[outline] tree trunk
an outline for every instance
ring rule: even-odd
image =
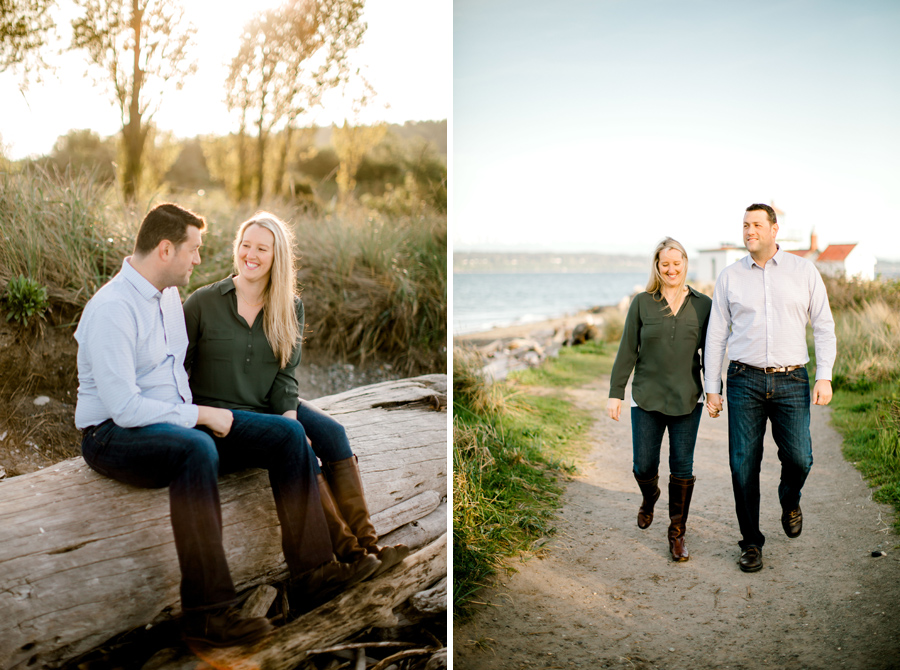
[[[123,129],[126,157],[123,184],[123,192],[126,200],[134,200],[137,196],[141,173],[142,150],[146,133],[142,132],[141,121],[140,99],[143,75],[140,65],[141,41],[143,11],[140,7],[139,0],[132,0],[132,11],[131,26],[134,34],[133,57],[133,71],[132,88],[129,104],[129,120]]]
[[[247,110],[246,103],[244,103],[239,130],[237,137],[238,165],[238,180],[236,190],[237,202],[242,203],[246,200],[248,195],[249,175],[249,160],[247,156],[246,139],[246,118]]]
[[[280,197],[284,191],[284,178],[286,170],[287,158],[290,151],[294,128],[292,119],[287,124],[282,134],[282,143],[275,178],[273,183],[274,189],[274,195]]]
[[[263,94],[259,117],[257,124],[257,129],[258,133],[257,140],[256,192],[255,199],[256,206],[259,207],[262,201],[264,190],[264,169],[266,140],[267,140],[264,120],[265,106],[265,94]]]
[[[169,518],[168,491],[131,488],[95,473],[78,457],[40,471],[0,482],[0,526],[5,530],[0,554],[0,668],[53,667],[88,650],[118,634],[169,617],[177,610],[180,575]],[[446,375],[429,375],[412,379],[380,383],[315,401],[345,426],[359,462],[370,510],[379,535],[388,534],[400,524],[418,531],[416,519],[433,527],[441,513],[446,531],[446,506],[438,507],[447,485]],[[271,581],[286,573],[281,556],[280,531],[266,472],[251,469],[221,478],[220,486],[226,554],[236,586],[240,589]],[[344,625],[366,627],[364,616],[337,617]],[[365,596],[378,606],[385,595],[379,592]],[[443,576],[439,575],[414,590],[420,590]]]

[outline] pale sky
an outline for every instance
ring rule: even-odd
[[[352,58],[361,67],[379,95],[363,121],[383,120],[394,122],[449,119],[451,111],[451,72],[452,16],[450,0],[367,0],[363,16],[368,25],[362,45]],[[46,84],[30,86],[24,97],[18,92],[17,79],[9,73],[0,74],[0,139],[11,159],[48,153],[58,137],[71,129],[90,128],[105,136],[119,132],[121,125],[118,109],[108,91],[95,87],[92,79],[85,76],[87,59],[83,53],[76,52],[52,59],[61,65],[56,75],[47,75]],[[235,128],[222,102],[227,65],[236,51],[242,25],[258,10],[279,4],[277,0],[264,0],[251,3],[215,0],[182,0],[197,29],[199,71],[187,80],[183,90],[169,93],[153,120],[162,128],[173,131],[179,138],[208,133],[226,134]],[[332,96],[326,108],[316,114],[319,125],[343,121],[346,111],[342,101]],[[64,10],[71,5],[61,0]]]
[[[694,250],[740,241],[743,211],[752,202],[772,202],[785,213],[780,233],[807,237],[814,226],[821,243],[866,242],[881,259],[900,259],[900,3],[891,0],[763,0],[751,3],[728,0],[585,0],[556,3],[527,0],[455,0],[453,11],[453,242],[455,250],[586,251],[647,254],[667,234]]]

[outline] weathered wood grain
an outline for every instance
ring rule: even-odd
[[[434,613],[445,612],[447,609],[447,579],[445,576],[433,587],[413,595],[410,599],[410,604],[419,611],[425,613]]]
[[[446,502],[442,502],[433,512],[380,537],[379,542],[385,545],[404,544],[412,548],[422,546],[432,541],[445,532],[448,526],[448,506]]]
[[[168,490],[143,490],[120,484],[94,473],[79,457],[38,472],[0,481],[0,526],[4,531],[0,553],[0,668],[50,667],[91,649],[116,634],[166,617],[178,609],[179,570],[170,523]],[[421,513],[426,516],[447,492],[447,413],[433,409],[438,404],[429,400],[446,388],[446,378],[440,374],[419,378],[377,384],[316,401],[344,424],[357,454],[371,512],[379,532],[387,533]],[[258,584],[284,571],[280,542],[280,530],[266,473],[253,469],[221,478],[220,485],[226,553],[235,583],[240,588]]]
[[[193,653],[153,664],[156,670],[212,670],[216,668],[244,669],[289,670],[296,667],[306,656],[307,651],[339,642],[353,633],[391,618],[393,609],[424,588],[434,583],[447,573],[447,534],[409,556],[405,561],[376,579],[361,583],[338,597],[277,630],[253,647],[236,647],[217,649],[194,647]]]

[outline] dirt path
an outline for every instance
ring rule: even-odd
[[[900,543],[888,529],[890,509],[871,500],[871,491],[852,465],[842,460],[840,436],[828,425],[829,409],[813,407],[812,432],[815,463],[803,495],[804,529],[801,537],[790,540],[782,532],[776,491],[780,471],[775,446],[768,435],[762,473],[762,528],[767,537],[763,571],[745,575],[737,566],[739,538],[727,458],[727,418],[702,420],[695,455],[696,483],[686,541],[692,556],[688,563],[672,563],[666,546],[668,494],[664,486],[652,527],[641,531],[634,522],[640,498],[631,473],[631,436],[627,412],[618,424],[605,417],[607,387],[600,382],[572,393],[578,404],[591,410],[598,419],[590,434],[594,447],[582,474],[569,483],[548,555],[515,564],[519,572],[480,597],[487,602],[469,623],[454,627],[454,669],[477,670],[532,668],[739,669],[900,668]],[[660,479],[668,477],[666,445]],[[884,549],[888,556],[873,558],[871,552]]]

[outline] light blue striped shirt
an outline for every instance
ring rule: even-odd
[[[199,410],[193,403],[184,361],[188,340],[180,297],[176,288],[170,287],[161,292],[128,263],[131,258],[126,258],[119,273],[96,293],[86,306],[75,334],[78,345],[77,361],[79,384],[75,418],[76,427],[80,429],[101,423],[110,418],[121,427],[137,427],[160,423],[195,427]]]
[[[824,283],[812,262],[779,249],[762,269],[749,255],[724,268],[716,283],[705,348],[705,388],[708,393],[722,393],[722,365],[727,346],[729,359],[757,367],[782,367],[807,363],[809,359],[806,337],[807,324],[812,323],[817,367],[815,378],[830,380],[836,356],[836,340],[833,320]]]

